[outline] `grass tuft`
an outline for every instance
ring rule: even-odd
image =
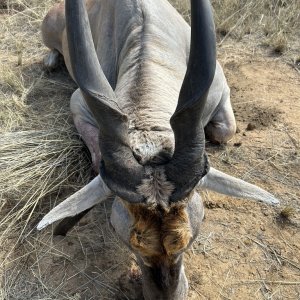
[[[300,1],[296,0],[282,1],[284,0],[272,0],[268,1],[260,0],[255,1],[241,0],[211,0],[214,11],[215,21],[216,27],[216,31],[221,41],[228,36],[234,39],[240,40],[246,36],[250,35],[254,36],[261,45],[266,45],[270,47],[272,51],[281,54],[289,49],[292,44],[298,43],[300,36],[299,27],[300,29]],[[174,0],[170,2],[181,12],[188,22],[189,20],[189,7],[190,5],[188,0],[182,0],[180,1]]]
[[[291,219],[296,213],[296,212],[295,208],[288,206],[285,207],[280,211],[279,216],[280,220],[285,221],[287,221]]]

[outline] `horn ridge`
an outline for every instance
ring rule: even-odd
[[[191,0],[191,43],[189,60],[186,72],[180,92],[176,110],[170,120],[171,126],[174,132],[175,140],[175,148],[173,156],[170,162],[166,167],[167,177],[175,184],[176,189],[172,195],[170,200],[175,202],[187,196],[190,191],[196,186],[198,182],[209,170],[209,164],[208,159],[205,153],[205,138],[204,129],[202,123],[202,114],[206,102],[209,89],[214,77],[216,65],[216,43],[213,17],[209,0]]]
[[[65,2],[67,38],[69,47],[69,52],[71,60],[71,67],[76,81],[80,88],[85,88],[88,90],[100,90],[107,98],[114,99],[115,95],[110,85],[105,76],[98,60],[94,45],[88,17],[85,5],[85,1],[79,0],[66,0]]]
[[[99,133],[100,149],[103,161],[102,162],[100,172],[104,181],[111,190],[121,197],[129,202],[139,202],[143,200],[141,196],[136,192],[136,187],[141,184],[144,173],[143,167],[137,162],[129,145],[128,130],[128,117],[121,110],[118,106],[116,96],[105,75],[98,60],[92,37],[92,35],[84,0],[65,0],[66,22],[66,27],[71,66],[75,79],[81,90],[87,104],[94,116],[99,126]]]
[[[205,95],[210,87],[215,73],[216,63],[216,47],[215,30],[212,12],[210,2],[209,0],[191,0],[191,42],[189,60],[184,80],[180,91],[177,108],[173,116],[177,115],[183,110],[193,106],[200,102],[202,103],[201,108],[203,109],[206,101],[207,95]]]

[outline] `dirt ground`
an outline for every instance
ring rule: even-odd
[[[300,76],[297,70],[277,59],[237,48],[235,44],[228,44],[220,49],[219,54],[232,90],[232,100],[238,124],[238,132],[232,141],[225,146],[206,145],[213,166],[261,186],[272,192],[282,200],[281,208],[274,208],[244,200],[232,199],[212,193],[203,193],[206,206],[206,216],[200,236],[185,256],[186,269],[190,284],[190,299],[300,299],[300,238],[299,197],[300,193],[299,158],[299,114]],[[55,299],[142,299],[140,281],[130,279],[128,273],[136,268],[134,259],[118,240],[109,224],[109,217],[111,201],[92,211],[66,238],[52,238],[49,228],[41,240],[41,234],[33,231],[27,241],[35,241],[36,251],[28,255],[23,268],[16,278],[15,286],[24,285],[22,298],[12,294],[8,299],[38,299],[42,288],[44,294]],[[16,250],[15,257],[21,256],[24,250],[21,246],[19,254]],[[37,287],[38,291],[30,290],[29,283]],[[285,218],[285,211],[289,218]]]
[[[219,146],[207,144],[207,150],[212,166],[228,173],[258,185],[273,193],[282,201],[281,206],[276,208],[246,200],[234,199],[209,192],[202,191],[206,209],[206,215],[200,235],[185,256],[185,267],[190,286],[189,300],[206,299],[277,299],[300,299],[300,163],[299,158],[300,136],[300,69],[278,57],[269,55],[267,50],[247,47],[241,42],[227,40],[218,50],[220,62],[224,68],[231,90],[231,96],[238,127],[237,134],[228,144]],[[34,228],[37,218],[32,224],[29,232],[20,242],[12,254],[9,263],[1,267],[2,281],[0,288],[0,300],[63,299],[100,299],[137,300],[142,299],[140,278],[128,275],[138,272],[134,258],[117,238],[109,224],[111,200],[91,211],[66,238],[53,238],[51,228],[39,233]],[[63,69],[46,75],[48,82],[52,82],[52,89],[57,86],[63,87],[62,96],[68,99],[74,86]],[[51,84],[42,94],[39,89],[32,99],[48,99]],[[27,73],[41,72],[41,55]],[[67,188],[62,188],[59,196],[62,200],[68,192]],[[42,207],[37,217],[42,217],[48,208]]]

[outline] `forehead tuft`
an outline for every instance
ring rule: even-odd
[[[146,178],[143,179],[141,185],[137,187],[137,192],[141,195],[146,199],[146,204],[153,207],[160,206],[168,211],[169,203],[169,199],[171,195],[175,188],[173,184],[167,180],[165,173],[164,167],[146,167]]]

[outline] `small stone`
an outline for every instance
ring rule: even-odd
[[[237,142],[235,143],[234,144],[235,147],[239,147],[243,144],[241,142]]]
[[[262,231],[265,231],[266,229],[264,225],[261,225],[260,228]]]
[[[252,130],[256,129],[256,125],[252,123],[249,123],[247,126],[246,130],[249,131],[254,131]]]
[[[269,216],[269,212],[265,210],[263,212],[264,217],[265,216]]]

